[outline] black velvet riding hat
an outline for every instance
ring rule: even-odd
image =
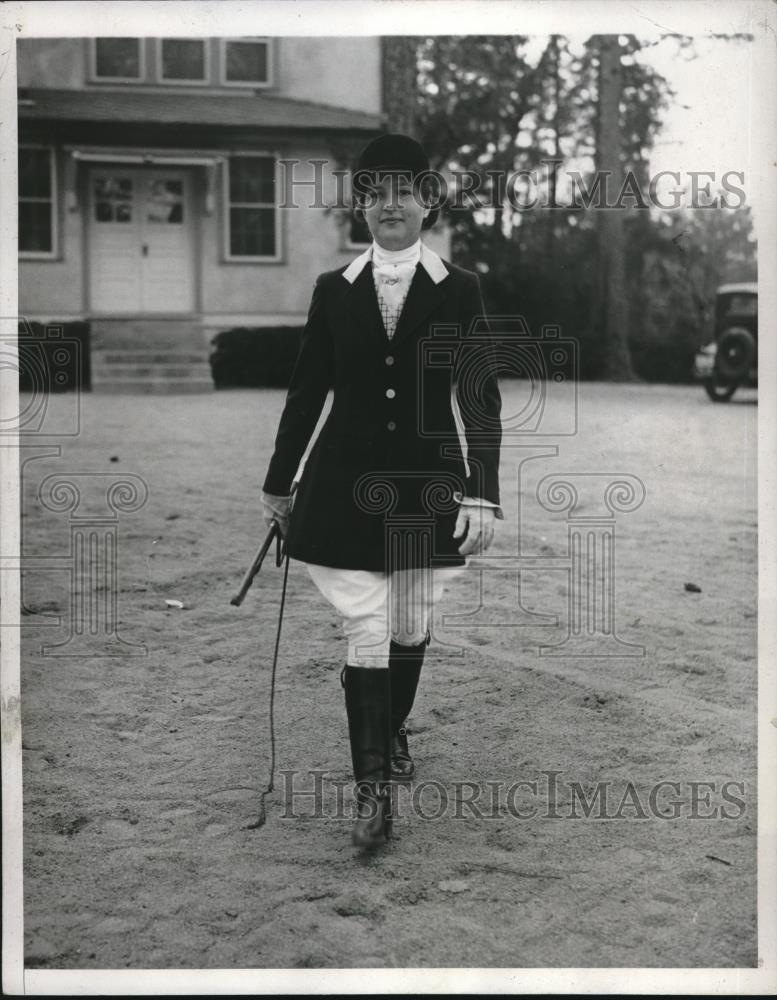
[[[392,173],[407,175],[411,179],[431,174],[429,160],[421,144],[411,137],[400,133],[386,133],[374,139],[362,150],[353,173],[354,187],[359,188],[363,182],[371,183],[375,180],[376,175]],[[439,207],[433,207],[422,226],[426,229],[433,225],[439,214]]]
[[[400,133],[386,133],[369,142],[360,154],[355,173],[365,172],[369,173],[393,171],[412,174],[412,177],[430,170],[429,160],[422,146],[415,139]]]

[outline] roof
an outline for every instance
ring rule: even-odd
[[[719,285],[716,291],[717,295],[726,294],[744,293],[747,294],[757,294],[758,290],[757,282],[742,282],[738,283],[731,283]]]
[[[384,127],[380,115],[267,95],[237,94],[163,93],[138,90],[116,91],[27,89],[20,93],[19,114],[22,119],[53,119],[74,121],[210,125],[269,128],[329,129],[374,131]]]

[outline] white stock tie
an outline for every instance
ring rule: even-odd
[[[420,239],[410,247],[397,251],[386,250],[374,242],[372,249],[373,276],[382,316],[388,337],[393,337],[399,317],[421,256],[421,243]]]
[[[390,307],[397,310],[402,304],[406,296],[416,269],[416,263],[402,263],[400,264],[382,264],[373,266],[373,274],[377,284],[379,292]]]

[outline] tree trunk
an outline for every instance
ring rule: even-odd
[[[553,68],[552,76],[553,110],[551,121],[547,123],[552,127],[554,147],[552,155],[556,162],[548,179],[548,195],[549,205],[554,205],[556,201],[558,162],[561,158],[560,151],[560,128],[559,124],[560,110],[559,36],[554,34],[550,36],[549,47],[553,54],[552,61]],[[555,257],[555,245],[556,233],[554,208],[550,207],[546,210],[545,261],[549,292],[554,293],[557,280]]]
[[[388,131],[415,135],[417,91],[417,61],[416,50],[417,38],[402,36],[383,36],[382,41],[382,69],[383,111]]]
[[[597,208],[597,270],[593,309],[593,330],[601,337],[602,351],[601,377],[614,381],[634,380],[629,348],[629,315],[624,264],[625,245],[623,208]],[[599,36],[599,64],[597,151],[597,170],[604,172],[603,187],[608,195],[608,203],[614,202],[624,180],[621,152],[620,104],[622,89],[622,68],[617,34]]]

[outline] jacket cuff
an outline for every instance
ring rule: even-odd
[[[457,491],[454,495],[454,500],[463,506],[474,506],[485,507],[493,510],[496,518],[500,520],[504,520],[504,514],[500,505],[479,497],[472,497],[466,496]]]
[[[484,498],[496,505],[500,505],[500,498],[498,476],[499,457],[497,451],[495,454],[483,455],[481,448],[481,453],[467,458],[469,468],[464,484],[463,492],[465,496]]]

